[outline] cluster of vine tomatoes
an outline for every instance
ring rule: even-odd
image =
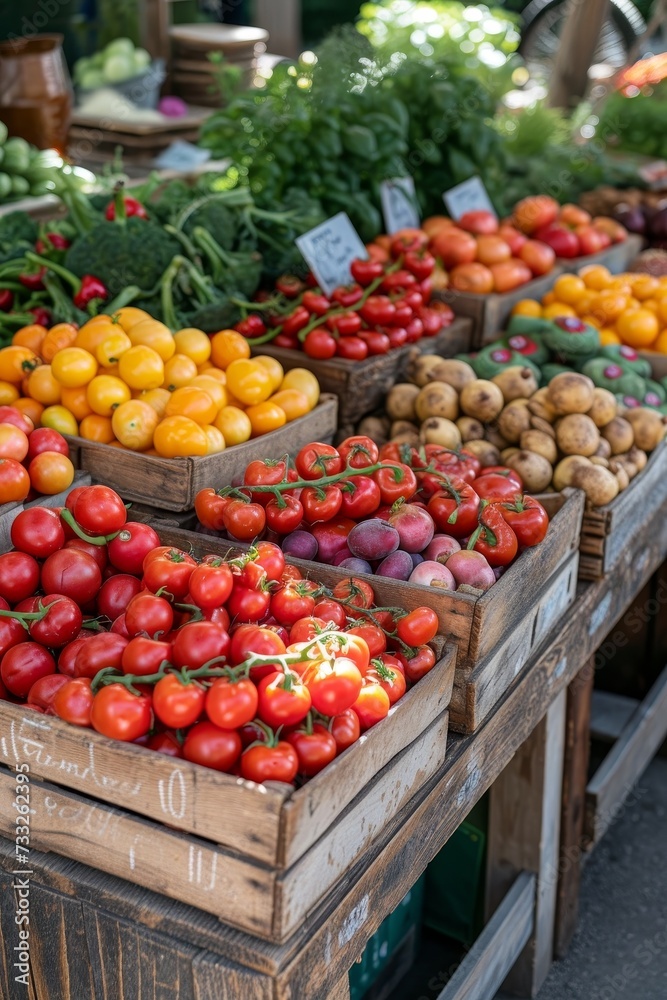
[[[340,582],[331,593],[286,562],[280,547],[267,541],[232,559],[210,554],[199,560],[186,551],[163,545],[151,525],[128,521],[122,498],[104,485],[73,489],[63,509],[32,507],[21,512],[12,524],[13,550],[0,555],[0,696],[97,732],[254,781],[277,780],[288,782],[315,774],[386,715],[393,704],[436,663],[430,643],[438,629],[437,615],[428,608],[405,611],[374,608],[374,592],[366,582],[352,578]]]
[[[69,446],[62,434],[51,428],[35,428],[33,421],[18,409],[8,405],[0,405],[0,504],[29,500],[38,495],[54,495],[68,488],[74,479],[74,467],[69,457]]]

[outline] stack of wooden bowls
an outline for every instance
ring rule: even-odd
[[[244,86],[251,86],[255,73],[258,57],[266,51],[268,32],[260,28],[209,23],[172,26],[170,30],[171,54],[170,80],[172,93],[180,97],[189,104],[214,107],[219,106],[221,102],[219,90],[216,84],[217,64],[209,59],[209,53],[223,58],[225,64],[235,66],[242,70]]]

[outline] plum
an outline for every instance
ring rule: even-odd
[[[318,553],[318,543],[314,536],[308,532],[303,530],[296,530],[282,539],[282,549],[284,553],[300,559],[309,560],[316,560]]]
[[[331,565],[338,566],[344,559],[353,558],[352,554],[346,543],[343,548],[339,549],[336,553],[331,560]]]
[[[381,562],[376,571],[376,575],[392,578],[398,580],[407,581],[410,577],[414,569],[413,558],[409,553],[399,549],[389,555]]]
[[[409,578],[409,582],[420,584],[426,586],[435,586],[452,591],[456,589],[456,581],[453,575],[448,568],[439,562],[431,561],[424,561],[415,568]]]
[[[451,555],[447,561],[447,567],[453,575],[457,585],[466,584],[477,589],[486,591],[497,581],[493,570],[483,555],[475,550],[462,550]]]
[[[454,538],[444,534],[435,534],[431,542],[423,553],[424,559],[429,560],[446,562],[447,558],[455,552],[460,551],[461,547],[460,542]]]
[[[340,568],[348,570],[353,573],[361,573],[372,574],[373,571],[371,566],[365,559],[352,556],[341,561],[338,565]]]
[[[417,566],[424,561],[424,555],[417,553],[410,553],[411,559],[412,559],[413,567]]]
[[[348,546],[353,555],[366,560],[382,560],[398,549],[400,541],[399,531],[386,521],[376,518],[372,518],[358,523],[350,532],[347,541]]]
[[[347,537],[350,531],[354,527],[354,523],[351,519],[336,517],[330,521],[314,524],[311,530],[318,543],[319,548],[318,557],[320,562],[331,564],[336,553],[347,547]]]
[[[435,524],[430,514],[424,509],[414,504],[405,503],[400,505],[396,511],[389,517],[389,524],[397,530],[400,538],[400,547],[407,552],[421,552],[430,544],[435,532]]]

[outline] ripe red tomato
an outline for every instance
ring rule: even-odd
[[[387,647],[386,636],[383,629],[371,623],[367,623],[352,627],[347,632],[348,635],[355,635],[362,638],[366,643],[371,658],[376,657],[383,653]]]
[[[99,614],[107,617],[112,623],[123,613],[131,601],[142,589],[141,583],[136,577],[126,573],[118,573],[106,580],[102,585],[97,597],[97,610]]]
[[[359,717],[353,709],[347,709],[347,710],[332,718],[329,724],[331,733],[336,743],[338,753],[341,753],[359,739],[361,731]]]
[[[58,655],[58,669],[60,673],[69,677],[75,677],[75,661],[79,651],[85,642],[95,634],[91,632],[84,638],[76,638],[61,649]]]
[[[69,682],[69,678],[61,674],[53,673],[44,676],[40,678],[33,684],[28,693],[27,700],[28,705],[36,705],[44,710],[51,715],[55,696],[60,688],[65,684]]]
[[[390,700],[386,691],[377,683],[370,681],[361,688],[357,699],[352,707],[359,719],[362,730],[368,729],[387,716],[390,708]]]
[[[156,558],[145,560],[143,582],[146,588],[154,593],[164,589],[175,601],[182,601],[189,589],[190,578],[196,566],[195,560],[190,556],[173,549]]]
[[[269,499],[264,509],[265,511],[266,525],[268,529],[282,535],[286,535],[298,529],[303,519],[304,513],[300,500],[291,495],[283,494],[279,500],[274,497]]]
[[[332,624],[341,629],[345,627],[347,620],[345,611],[337,601],[325,597],[317,602],[312,613],[327,624]]]
[[[260,622],[268,615],[270,603],[270,591],[263,589],[257,590],[242,586],[235,585],[227,602],[227,609],[231,617],[241,623]]]
[[[316,722],[312,727],[312,733],[301,728],[287,735],[286,740],[296,751],[298,759],[298,772],[306,776],[311,776],[315,775],[334,759],[337,753],[337,744],[333,736],[325,726]]]
[[[14,520],[11,526],[11,541],[15,548],[37,558],[44,559],[60,548],[65,544],[65,535],[59,514],[51,508],[37,506],[27,508],[20,512]]]
[[[149,552],[160,545],[160,540],[156,531],[149,525],[139,522],[126,522],[118,534],[108,544],[108,556],[112,566],[124,573],[140,576],[142,572],[144,559]]]
[[[244,779],[260,783],[270,780],[292,783],[298,772],[299,763],[297,753],[293,747],[285,741],[281,740],[271,746],[250,746],[243,753],[241,757],[241,774]]]
[[[143,636],[137,636],[129,640],[122,651],[121,662],[121,668],[125,674],[144,676],[157,673],[163,661],[171,661],[172,649],[172,643],[153,639]]]
[[[381,490],[374,478],[363,475],[357,475],[346,480],[342,480],[339,485],[342,497],[341,508],[341,515],[356,520],[360,520],[377,511],[381,501]]]
[[[472,487],[479,497],[490,501],[503,500],[512,501],[522,493],[522,486],[517,486],[514,476],[504,475],[500,473],[486,474],[473,481]]]
[[[32,556],[18,551],[11,551],[0,555],[0,596],[13,605],[31,596],[37,590],[39,582],[39,565]],[[47,587],[48,592],[57,591],[57,588]]]
[[[404,695],[407,687],[404,669],[396,657],[385,654],[372,661],[370,669],[366,672],[365,680],[379,684],[386,692],[392,705]]]
[[[338,451],[344,464],[351,468],[360,469],[376,463],[379,457],[379,449],[372,439],[364,435],[357,435],[346,438],[338,447]]]
[[[432,649],[427,645],[417,651],[416,655],[409,659],[399,652],[397,656],[404,668],[406,677],[411,683],[415,683],[431,670],[435,664],[435,655]]]
[[[0,664],[0,676],[5,686],[10,693],[20,698],[26,698],[33,684],[42,677],[55,673],[56,667],[54,658],[46,648],[34,642],[20,642],[9,649],[4,655]]]
[[[322,619],[312,616],[308,616],[300,619],[295,622],[290,629],[289,634],[289,640],[290,644],[306,642],[313,640],[326,629],[326,622]]]
[[[286,652],[285,644],[280,636],[271,629],[250,624],[243,624],[235,629],[231,638],[230,661],[234,664],[245,662],[253,653],[266,657],[282,655]],[[259,666],[251,668],[250,675],[254,681],[258,681],[263,677],[276,671],[277,666]]]
[[[303,351],[310,357],[314,359],[327,359],[331,358],[335,355],[337,347],[337,342],[329,331],[320,327],[311,331],[307,334],[303,343]]]
[[[92,557],[98,565],[103,574],[107,568],[108,562],[106,545],[96,545],[85,541],[78,537],[68,538],[63,548],[70,549],[76,549],[86,553]],[[65,522],[61,522],[65,530],[66,538],[69,528]]]
[[[147,695],[133,695],[123,684],[113,683],[100,689],[94,696],[91,713],[91,722],[94,729],[108,738],[131,742],[146,734],[150,730],[152,721],[151,700]]]
[[[177,668],[187,667],[191,669],[197,669],[210,660],[220,657],[228,657],[231,645],[229,634],[217,624],[209,621],[200,621],[187,624],[176,631],[172,646],[172,662]]]
[[[128,643],[127,639],[116,633],[100,632],[85,640],[77,653],[74,663],[74,676],[93,679],[99,671],[107,667],[112,667],[120,671],[123,652]]]
[[[56,452],[69,457],[69,446],[65,438],[57,431],[49,428],[41,427],[29,432],[29,445],[26,460],[28,463],[39,454],[46,452]]]
[[[0,620],[0,657],[4,656],[7,651],[14,646],[24,641],[26,637],[26,631],[20,622],[15,619],[2,617]],[[7,610],[7,606],[2,609]],[[2,603],[7,604],[4,600]]]
[[[258,705],[258,692],[254,683],[249,678],[242,678],[237,681],[233,681],[227,677],[222,677],[215,680],[207,692],[205,705],[206,713],[212,722],[224,729],[237,729],[252,721],[256,714]]]
[[[437,613],[428,607],[419,607],[409,613],[398,621],[397,629],[398,637],[406,644],[413,647],[424,645],[433,639],[437,633],[439,625]]]
[[[99,566],[93,557],[75,548],[65,548],[52,553],[43,564],[41,572],[41,586],[48,593],[58,593],[71,598],[80,606],[85,605],[96,598],[102,583],[102,576]]]
[[[56,692],[53,701],[53,710],[58,717],[71,724],[91,729],[91,715],[94,696],[92,691],[90,678],[72,678]]]
[[[212,488],[206,488],[199,491],[195,498],[195,512],[200,523],[205,527],[214,531],[224,531],[223,512],[231,500],[227,497],[222,497]]]
[[[203,721],[194,726],[187,735],[183,747],[183,755],[188,760],[219,771],[228,772],[232,769],[238,760],[242,749],[241,739],[237,731],[231,730],[224,730],[208,721]]]
[[[251,541],[261,535],[266,525],[266,517],[264,509],[261,504],[236,499],[229,502],[223,513],[223,521],[225,529],[236,539],[243,541]]]
[[[413,497],[417,490],[417,481],[414,471],[408,466],[400,462],[382,463],[387,466],[373,473],[373,478],[379,489],[381,503],[391,505],[400,499],[409,500]]]
[[[286,626],[291,626],[297,621],[312,614],[315,604],[315,599],[306,581],[300,581],[287,585],[274,593],[270,602],[270,612],[279,623]]]
[[[300,498],[305,518],[311,524],[329,521],[339,513],[343,500],[343,495],[338,485],[332,484],[323,488],[307,487],[302,490]]]
[[[7,405],[2,405],[0,408],[0,422],[12,424],[20,429],[28,436],[34,431],[34,424],[30,418],[14,407]]]
[[[196,722],[203,710],[207,691],[196,681],[185,683],[182,678],[174,674],[167,674],[156,683],[153,692],[153,706],[156,716],[167,726],[174,729],[186,728]]]
[[[173,625],[173,609],[167,600],[152,594],[142,592],[132,599],[125,612],[125,625],[130,636],[134,637],[141,633],[145,633],[154,638],[169,633]]]
[[[262,459],[251,461],[247,466],[243,476],[243,484],[251,487],[281,484],[287,477],[287,463],[283,460]],[[259,491],[252,491],[252,500],[256,502],[268,501],[271,494]]]
[[[308,666],[302,678],[310,693],[313,706],[317,711],[326,716],[335,716],[353,706],[356,701],[363,684],[362,674],[350,658],[341,656],[333,660],[319,660]]]
[[[190,576],[189,585],[190,595],[194,603],[202,609],[217,608],[224,604],[230,596],[234,583],[231,569],[221,558],[214,561],[198,565]]]
[[[161,733],[157,733],[150,737],[146,745],[150,749],[163,754],[176,758],[183,758],[183,751],[182,746],[178,738],[174,732],[168,730]]]
[[[337,583],[332,593],[334,598],[347,604],[352,607],[369,609],[373,604],[375,599],[375,595],[372,587],[366,581],[356,577],[352,577],[346,580],[342,580]]]
[[[285,558],[279,545],[266,541],[260,541],[255,545],[258,555],[254,558],[255,563],[264,569],[268,581],[276,581],[280,580],[285,568]]]
[[[56,594],[51,594],[40,598],[40,604],[48,610],[43,618],[31,621],[29,625],[29,634],[33,640],[51,648],[58,648],[66,645],[78,636],[83,620],[81,611],[77,604],[69,598]]]
[[[315,442],[305,446],[300,450],[295,459],[296,470],[301,479],[314,480],[327,476],[336,474],[343,470],[343,463],[337,450],[331,445],[319,442]]]
[[[74,501],[71,510],[75,519],[84,532],[92,536],[105,535],[111,534],[121,529],[127,520],[127,514],[125,506],[120,496],[113,490],[108,487],[100,485],[94,485],[89,487],[84,487]]]
[[[311,707],[311,695],[299,676],[291,672],[276,672],[261,679],[258,686],[258,717],[272,728],[287,725],[296,725],[304,719]]]

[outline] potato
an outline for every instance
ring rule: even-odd
[[[418,425],[410,421],[402,420],[397,420],[392,423],[390,430],[390,437],[393,441],[398,435],[405,434],[413,434],[418,436],[420,428]]]
[[[521,450],[507,460],[507,465],[521,476],[525,489],[530,493],[539,492],[545,489],[551,482],[553,471],[552,465],[542,456],[529,451]]]
[[[638,471],[642,471],[646,466],[648,459],[645,451],[635,444],[628,452],[628,459],[636,465]]]
[[[483,424],[475,418],[464,416],[457,419],[456,424],[460,431],[463,442],[474,440],[483,439],[485,430]]]
[[[535,429],[547,434],[554,440],[556,439],[556,434],[552,424],[539,416],[531,415],[530,422],[530,426]]]
[[[553,486],[558,491],[570,486],[571,487],[575,469],[592,464],[590,459],[577,455],[571,455],[561,460],[554,469],[553,478]]]
[[[516,365],[506,368],[493,377],[492,381],[500,388],[506,403],[519,398],[529,398],[538,390],[538,384],[533,372],[530,368]]]
[[[508,459],[513,455],[518,453],[521,450],[517,447],[509,447],[501,451],[500,455],[502,462],[506,464]]]
[[[492,382],[484,379],[478,379],[466,384],[461,391],[460,400],[461,409],[465,415],[474,417],[485,423],[495,419],[503,409],[504,401],[500,388]]]
[[[438,367],[443,360],[440,356],[424,354],[415,351],[414,356],[410,358],[407,370],[407,375],[409,380],[421,388],[437,378],[433,373],[434,369]]]
[[[623,419],[631,424],[634,434],[634,443],[641,449],[647,452],[652,451],[660,442],[665,434],[665,428],[664,417],[656,411],[645,408],[635,408],[627,411]]]
[[[484,436],[486,440],[493,444],[499,451],[507,447],[511,442],[506,439],[500,432],[496,421],[493,421],[485,427],[485,432]]]
[[[626,418],[618,416],[614,418],[601,429],[601,436],[608,441],[613,455],[627,452],[634,445],[634,433],[632,425]]]
[[[572,479],[572,485],[583,490],[589,502],[594,506],[602,506],[611,502],[618,494],[620,488],[618,479],[610,470],[591,464],[587,466],[581,466],[575,469]]]
[[[630,481],[630,477],[627,470],[623,464],[613,459],[609,464],[610,469],[617,478],[619,485],[619,490],[621,491],[627,488]]]
[[[483,467],[500,464],[500,452],[492,443],[482,440],[471,440],[466,443],[465,450],[469,451],[479,459]]]
[[[554,376],[548,386],[548,397],[550,402],[559,415],[564,415],[576,413],[585,414],[593,404],[595,387],[593,381],[585,375],[575,372],[565,372]]]
[[[599,429],[611,421],[617,414],[617,402],[613,393],[606,389],[598,387],[595,387],[593,394],[593,402],[587,413]]]
[[[356,431],[357,434],[367,436],[377,443],[381,438],[384,442],[389,441],[391,425],[389,419],[382,417],[369,416],[362,419],[359,424]]]
[[[538,416],[550,423],[554,422],[557,416],[556,411],[548,396],[548,387],[541,387],[530,399],[528,405],[529,409],[533,415]]]
[[[418,419],[423,421],[430,417],[443,417],[451,421],[455,421],[459,414],[458,394],[453,387],[443,382],[433,381],[422,388],[415,401],[415,412]]]
[[[632,480],[639,472],[638,466],[630,458],[628,453],[624,455],[618,455],[613,457],[613,461],[624,468],[630,480]]]
[[[607,458],[594,455],[590,459],[591,463],[605,468],[609,468],[610,466],[609,460]]]
[[[530,428],[531,414],[529,408],[528,401],[523,399],[516,399],[505,406],[497,419],[498,430],[507,441],[511,443],[518,442],[522,433]]]
[[[422,443],[420,436],[421,435],[410,432],[406,432],[399,435],[393,439],[394,443],[401,444],[406,444],[417,449]]]
[[[609,442],[605,438],[601,437],[597,448],[595,454],[595,456],[606,458],[609,458],[611,455],[611,446]]]
[[[561,452],[566,455],[581,455],[588,457],[595,454],[600,440],[599,432],[591,418],[582,413],[570,413],[559,420],[556,426],[556,441]]]
[[[444,382],[450,385],[460,393],[464,386],[476,379],[476,374],[470,365],[463,361],[452,359],[448,359],[440,358],[440,363],[433,368],[433,376],[435,380]]]
[[[423,422],[419,435],[419,438],[422,443],[429,443],[441,445],[446,448],[455,449],[461,446],[462,442],[460,432],[456,424],[450,420],[443,417],[435,416],[429,418]]]
[[[415,402],[420,392],[419,387],[410,383],[398,383],[389,390],[386,399],[385,407],[388,415],[392,420],[413,420],[416,418],[415,407]]]
[[[530,451],[543,456],[552,465],[556,463],[558,455],[555,441],[551,436],[546,434],[541,431],[533,429],[529,429],[522,434],[520,440],[520,449]]]

